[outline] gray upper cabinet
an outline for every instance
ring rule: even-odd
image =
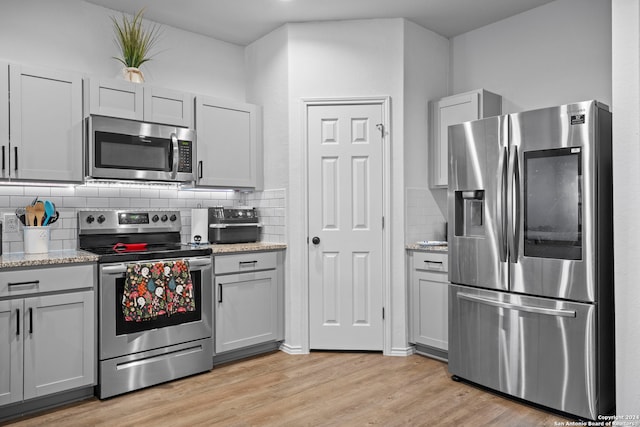
[[[193,95],[178,91],[120,80],[91,78],[85,82],[85,104],[89,109],[85,111],[85,115],[91,114],[164,124],[185,127],[193,128]]]
[[[158,87],[144,86],[144,121],[167,124],[191,128],[193,127],[193,95],[182,92],[172,90]]]
[[[9,134],[9,95],[8,80],[9,67],[8,63],[0,61],[0,150],[1,162],[0,178],[8,178],[9,176]]]
[[[260,116],[261,109],[255,105],[207,97],[196,96],[196,117],[195,126],[197,133],[197,185],[230,188],[260,188],[262,184],[262,150],[260,126]]]
[[[92,78],[85,81],[85,104],[88,108],[84,115],[93,114],[141,121],[144,117],[143,100],[143,87],[142,85],[121,80],[103,79]]]
[[[434,188],[448,188],[448,127],[455,124],[501,114],[502,96],[480,89],[447,97],[429,102],[430,126],[430,148],[429,152],[430,186]]]
[[[71,73],[9,64],[9,88],[11,95],[9,105],[10,132],[8,145],[2,140],[3,156],[3,177],[18,180],[59,181],[80,182],[83,178],[82,113],[82,76]],[[2,113],[4,107],[0,107],[0,131],[7,116]]]

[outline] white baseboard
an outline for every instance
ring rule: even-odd
[[[298,346],[291,346],[285,343],[284,343],[280,345],[280,350],[288,354],[292,355],[296,355],[309,354],[309,352],[302,349],[302,347]]]
[[[408,347],[402,348],[392,348],[390,353],[386,354],[387,356],[391,356],[406,357],[411,355],[415,353],[415,349],[412,345]]]

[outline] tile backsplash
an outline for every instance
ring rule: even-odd
[[[190,190],[180,190],[166,186],[124,186],[120,184],[88,184],[65,187],[0,185],[0,220],[4,220],[5,214],[14,215],[16,208],[23,207],[31,203],[35,197],[51,200],[60,214],[60,219],[51,226],[50,250],[77,249],[77,211],[84,209],[103,209],[112,208],[133,209],[137,208],[158,209],[175,209],[181,211],[182,221],[181,237],[183,242],[188,242],[190,237],[191,209],[218,206],[255,206],[258,210],[263,225],[260,240],[271,242],[285,242],[286,190],[280,189],[253,192]],[[16,232],[9,233],[5,224],[2,237],[3,253],[22,252],[24,248],[22,227]]]
[[[405,192],[405,243],[412,243],[425,240],[446,240],[445,229],[445,217],[439,208],[434,198],[432,193],[428,188],[408,187]]]

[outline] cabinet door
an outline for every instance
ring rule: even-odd
[[[193,96],[185,93],[162,88],[148,86],[144,88],[144,121],[191,128],[193,127]]]
[[[420,270],[415,269],[413,274],[412,283],[412,315],[414,342],[446,351],[448,350],[448,285],[446,273],[439,273]]]
[[[474,92],[444,98],[432,104],[432,143],[431,162],[430,160],[431,172],[431,187],[447,187],[448,183],[448,126],[461,123],[467,121],[479,119],[479,103],[480,93]]]
[[[276,270],[261,271],[263,272],[221,276],[215,278],[214,306],[216,314],[215,331],[215,352],[220,353],[253,345],[278,340],[278,288]]]
[[[22,401],[23,387],[22,369],[23,365],[23,342],[24,330],[21,317],[21,313],[23,309],[23,299],[16,300],[0,301],[0,406],[11,403]]]
[[[1,161],[0,179],[7,178],[9,177],[9,153],[10,149],[9,142],[9,96],[8,77],[9,67],[8,63],[0,61],[0,151]]]
[[[95,370],[94,291],[85,291],[76,293],[44,296],[25,299],[25,312],[23,316],[26,336],[24,342],[24,400],[83,386],[94,384]]]
[[[88,103],[89,107],[89,114],[93,114],[135,120],[143,120],[144,115],[143,100],[143,88],[140,84],[117,80],[109,80],[91,79],[88,84],[89,88],[87,92],[89,97]]]
[[[10,112],[11,152],[10,174],[14,179],[56,181],[83,181],[82,110],[82,78],[71,73],[45,70],[11,64],[9,84],[11,89]]]
[[[262,160],[258,158],[258,146],[257,121],[258,107],[254,105],[220,100],[210,98],[196,97],[196,118],[198,174],[197,186],[216,186],[230,188],[250,188],[258,186],[258,169],[261,165]]]

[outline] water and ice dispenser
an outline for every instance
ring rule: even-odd
[[[455,236],[472,237],[485,235],[485,228],[484,207],[485,203],[484,190],[466,190],[464,191],[455,191],[455,217],[454,232]]]

